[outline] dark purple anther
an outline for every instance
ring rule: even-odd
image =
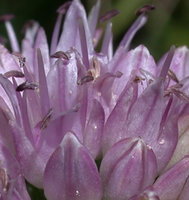
[[[103,15],[100,17],[100,22],[103,22],[108,20],[112,18],[120,13],[118,10],[114,9],[111,10],[107,12]]]
[[[69,60],[70,57],[68,53],[61,51],[59,51],[54,54],[50,56],[53,58],[63,58],[61,59]]]
[[[10,70],[12,71],[9,71],[5,73],[4,74],[5,77],[7,78],[14,77],[19,78],[23,78],[24,76],[24,74],[20,71],[14,70]]]
[[[6,15],[1,15],[0,17],[0,21],[9,21],[15,17],[13,14],[4,14]]]
[[[17,85],[16,91],[19,92],[26,90],[24,89],[29,89],[34,90],[38,88],[38,85],[36,83],[25,81],[25,82],[21,84],[18,86]]]
[[[145,14],[150,11],[154,10],[155,8],[155,6],[153,5],[144,5],[143,7],[137,10],[136,15],[138,16],[144,13]]]
[[[58,8],[57,11],[59,14],[65,14],[68,9],[70,6],[72,2],[70,1],[69,1],[65,3]]]
[[[85,83],[90,82],[94,80],[94,77],[90,75],[87,75],[85,76],[79,80],[78,80],[77,84],[79,85],[83,85]]]
[[[24,34],[25,34],[27,29],[30,28],[32,28],[34,26],[35,22],[34,20],[30,20],[26,22],[23,27],[21,32]]]

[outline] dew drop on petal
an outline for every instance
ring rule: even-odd
[[[101,93],[101,92],[98,92],[97,94],[100,98],[102,94]]]
[[[164,138],[163,140],[162,138],[159,142],[159,144],[164,144],[165,142]]]
[[[96,124],[94,124],[93,127],[94,131],[95,130],[98,128]]]
[[[77,189],[75,193],[77,195],[75,196],[80,196],[80,193]]]
[[[151,149],[153,148],[149,145],[147,145],[148,150],[149,149]]]

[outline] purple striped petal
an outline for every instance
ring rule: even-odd
[[[157,174],[157,167],[156,158],[153,152],[141,139],[137,138],[129,138],[120,141],[113,146],[107,153],[103,159],[100,168],[100,172],[102,179],[104,190],[104,198],[111,200],[120,200],[127,199],[141,192],[145,188],[153,183]]]
[[[102,147],[103,149],[103,153],[104,153],[114,144],[118,141],[127,137],[127,136],[124,131],[122,131],[125,124],[131,107],[137,97],[137,84],[133,83],[129,83],[125,88],[120,97],[115,107],[107,120],[103,133],[103,143]]]
[[[147,16],[143,14],[139,16],[127,32],[124,37],[120,43],[119,47],[117,50],[119,50],[119,48],[123,47],[124,47],[127,51],[133,38],[139,29],[143,27],[147,21]],[[117,51],[116,52],[117,54]]]
[[[17,155],[18,159],[23,171],[23,173],[26,179],[32,184],[39,188],[42,188],[42,181],[43,173],[47,159],[44,159],[50,156],[45,155],[41,156],[40,152],[35,150],[34,146],[33,145],[29,139],[25,136],[23,130],[19,129],[13,122],[12,127],[12,131],[14,135],[14,140],[16,148]],[[48,148],[47,151],[49,151]]]
[[[47,80],[50,99],[51,103],[56,111],[63,112],[64,112],[70,109],[76,104],[78,85],[77,86],[78,74],[77,64],[76,61],[75,55],[73,52],[69,54],[70,56],[69,60],[67,64],[64,63],[64,60],[60,59],[59,58],[51,69],[47,76]]]
[[[88,150],[82,145],[72,133],[67,133],[64,138],[61,144],[52,155],[49,160],[46,167],[44,177],[44,188],[45,196],[50,200],[84,200],[88,199],[93,200],[101,200],[102,196],[101,185],[100,178],[94,161],[89,154]]]
[[[128,200],[160,200],[160,199],[156,193],[154,192],[153,188],[149,187],[149,188],[143,191],[142,193],[131,198]]]
[[[155,62],[153,58],[145,46],[141,45],[136,48],[126,53],[123,49],[119,51],[119,53],[115,55],[109,65],[109,69],[115,73],[118,71],[122,73],[123,74],[119,79],[115,81],[112,87],[112,94],[114,101],[116,101],[123,90],[131,75],[134,70],[136,74],[136,76],[140,77],[145,80],[141,83],[144,85],[139,84],[140,87],[142,87],[139,92],[140,95],[142,92],[146,87],[147,84],[148,86],[149,79],[153,79],[153,76],[157,74],[157,71]],[[141,70],[143,70],[143,73],[141,73]],[[151,74],[151,78],[148,74]]]
[[[88,20],[89,27],[91,34],[92,37],[94,38],[96,28],[98,21],[100,9],[100,4],[101,4],[100,0],[97,0],[97,2],[93,8],[92,9],[89,15]]]
[[[1,181],[0,188],[0,198],[3,200],[30,200],[29,194],[27,192],[26,187],[18,161],[13,156],[5,146],[0,143],[0,183]]]
[[[187,178],[187,180],[181,193],[179,197],[179,200],[188,200],[189,198],[189,178]]]
[[[45,32],[43,28],[39,28],[38,33],[37,31],[36,39],[34,45],[34,49],[40,49],[43,59],[44,68],[45,72],[45,74],[46,76],[50,68],[49,52],[49,49],[46,36]],[[37,59],[39,59],[38,56],[38,51],[37,54]]]
[[[174,54],[172,62],[170,68],[176,75],[179,80],[181,80],[188,76],[189,76],[189,71],[187,65],[188,67],[189,61],[189,52],[188,48],[184,46],[184,47],[177,48],[175,51],[175,54]]]
[[[189,156],[187,156],[184,158],[179,162],[175,165],[169,170],[160,176],[154,184],[153,187],[154,187],[154,191],[157,193],[161,200],[177,200],[187,180],[189,176]]]
[[[80,53],[81,48],[79,32],[79,20],[81,20],[84,27],[86,38],[88,50],[89,54],[92,54],[93,50],[93,47],[91,34],[89,29],[86,15],[85,11],[83,7],[80,3],[79,0],[74,0],[67,12],[65,20],[62,34],[61,34],[59,42],[57,47],[57,51],[66,51],[70,49],[71,47],[75,47]]]
[[[106,29],[102,45],[101,50],[102,53],[107,56],[109,61],[112,59],[113,53],[113,43],[112,28],[112,23],[108,23]]]
[[[101,148],[102,133],[104,125],[104,122],[105,118],[103,109],[101,105],[97,100],[93,100],[93,103],[92,108],[88,122],[85,129],[84,138],[84,144],[89,150],[93,157],[94,158],[95,158],[99,155]]]

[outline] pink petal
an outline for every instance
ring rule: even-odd
[[[93,160],[90,156],[87,149],[82,145],[80,143],[75,136],[71,133],[67,133],[64,138],[61,144],[52,155],[48,162],[45,170],[44,179],[44,188],[45,196],[50,200],[84,200],[88,199],[93,200],[101,200],[102,195],[100,179],[96,166]]]
[[[113,54],[113,45],[112,41],[113,43],[112,28],[112,23],[108,23],[106,29],[102,45],[101,52],[106,55],[107,55],[109,62],[112,58]]]
[[[153,187],[154,187],[154,191],[157,193],[161,200],[174,200],[178,199],[179,196],[189,175],[189,156],[187,156],[175,165],[169,170],[160,176],[155,183]]]
[[[97,27],[98,20],[100,9],[100,4],[101,4],[100,0],[97,0],[97,3],[93,7],[89,15],[88,20],[89,27],[91,34],[92,37],[94,37],[95,33],[96,25]]]
[[[188,200],[189,198],[189,178],[187,178],[187,180],[181,193],[179,197],[179,200]]]
[[[44,68],[45,72],[45,74],[46,76],[50,68],[49,52],[49,49],[46,36],[45,32],[43,28],[39,28],[38,33],[37,31],[36,39],[34,44],[34,48],[35,50],[40,49],[43,59]],[[38,58],[38,51],[37,53],[37,60]]]
[[[72,47],[74,47],[80,52],[81,47],[79,33],[79,20],[81,19],[83,25],[85,30],[87,45],[89,54],[91,54],[93,52],[93,48],[92,39],[88,25],[88,24],[85,11],[83,7],[78,0],[74,0],[70,7],[69,8],[65,19],[63,31],[60,37],[60,39],[57,47],[57,51],[66,51],[70,49]]]
[[[89,120],[86,126],[84,136],[84,145],[88,148],[94,159],[99,155],[101,148],[102,133],[104,125],[104,118],[105,118],[103,109],[101,105],[97,100],[93,100],[92,111],[91,109]]]
[[[135,101],[137,97],[137,84],[133,83],[128,83],[124,90],[120,96],[116,105],[106,122],[105,127],[103,133],[103,143],[102,147],[103,149],[103,153],[104,153],[114,144],[118,141],[127,137],[127,134],[126,136],[124,131],[122,131],[122,130],[126,123],[127,117],[129,113],[130,109],[132,105]]]
[[[0,169],[0,178],[1,182],[0,189],[1,199],[12,200],[30,200],[29,194],[27,192],[26,187],[22,174],[19,163],[18,162],[15,158],[4,145],[0,144],[0,158],[1,162]]]
[[[56,110],[60,112],[64,112],[70,109],[76,104],[78,85],[77,86],[78,74],[77,63],[75,56],[74,52],[70,53],[70,58],[67,64],[66,65],[62,59],[58,59],[54,65],[50,70],[50,71],[47,76],[47,80],[51,104]],[[56,90],[53,88],[57,88]],[[60,94],[61,91],[61,96]]]
[[[139,16],[127,32],[121,42],[116,52],[116,54],[118,50],[119,52],[119,48],[124,47],[127,51],[133,38],[139,29],[143,27],[147,21],[147,16],[143,14]]]
[[[113,146],[107,153],[103,159],[100,168],[100,173],[102,178],[104,190],[104,198],[111,200],[120,200],[127,199],[139,193],[146,187],[153,183],[157,174],[157,165],[155,156],[152,150],[146,145],[143,143],[142,139],[136,138],[129,138],[120,141]]]

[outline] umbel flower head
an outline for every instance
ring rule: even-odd
[[[0,199],[7,200],[30,200],[24,180],[34,186],[44,190],[46,200],[189,200],[189,143],[188,132],[189,116],[188,66],[189,51],[185,46],[177,49],[173,47],[156,63],[145,46],[141,45],[130,50],[130,44],[135,34],[147,21],[147,12],[155,7],[148,5],[137,11],[138,18],[124,36],[117,49],[113,51],[111,18],[118,13],[111,11],[99,19],[100,0],[97,2],[87,18],[84,8],[78,0],[74,0],[61,6],[58,10],[58,16],[55,26],[50,47],[48,46],[45,32],[37,22],[30,21],[25,28],[25,35],[20,48],[10,20],[11,16],[7,15],[0,17],[5,23],[11,46],[10,52],[5,46],[0,45],[0,147]],[[107,20],[106,28],[104,32],[98,24],[103,22]],[[100,40],[102,44],[99,51],[95,50]],[[62,31],[61,32],[62,17],[66,14]]]

